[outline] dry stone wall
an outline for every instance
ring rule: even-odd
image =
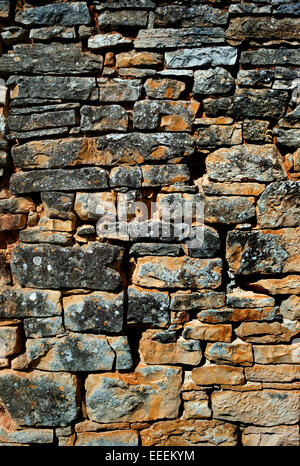
[[[299,445],[300,393],[300,261],[299,246],[300,208],[300,102],[298,93],[300,81],[300,2],[285,0],[188,0],[163,2],[159,0],[58,1],[4,0],[0,2],[1,40],[0,81],[0,180],[0,445],[121,445],[172,446]],[[156,211],[145,217],[144,208],[156,202]],[[190,215],[182,222],[181,211],[191,206]],[[165,212],[171,212],[171,222],[166,221]]]

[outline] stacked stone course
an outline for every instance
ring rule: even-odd
[[[140,0],[68,1],[0,0],[0,285],[0,445],[120,446],[267,446],[299,446],[300,398],[300,95],[300,3],[294,0]],[[138,232],[131,221],[128,231],[99,233],[96,222],[111,213],[108,204],[116,207],[120,217],[124,204],[156,202],[157,211]],[[196,205],[204,205],[203,242],[193,248],[186,236],[164,235],[163,212],[172,204],[175,214],[188,202],[194,206],[192,234],[197,236]]]

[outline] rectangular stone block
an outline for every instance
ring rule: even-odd
[[[4,358],[16,354],[21,351],[22,347],[22,340],[20,330],[18,326],[0,326],[0,358]]]
[[[70,26],[90,23],[91,19],[88,7],[86,2],[62,2],[64,3],[50,4],[32,8],[28,8],[18,11],[15,18],[17,23],[20,23],[26,25],[59,25]]]
[[[138,100],[140,96],[142,88],[142,84],[140,80],[135,79],[129,80],[130,79],[111,78],[113,79],[105,78],[98,78],[97,82],[99,90],[99,100],[106,102],[120,102],[122,101],[133,102]]]
[[[128,117],[127,113],[121,106],[117,105],[108,105],[99,107],[93,106],[83,106],[80,111],[81,115],[81,122],[80,124],[83,131],[119,131],[123,132],[127,130],[128,122]]]
[[[255,363],[260,365],[269,364],[300,364],[300,343],[294,343],[290,345],[262,345],[264,346],[256,345],[253,346]]]
[[[242,436],[242,440],[243,446],[283,446],[299,446],[299,433],[298,426],[290,426],[280,425],[282,426],[269,427],[265,427],[249,426],[243,429]]]
[[[233,367],[217,364],[219,365],[205,365],[201,367],[195,368],[192,371],[192,378],[195,383],[199,385],[212,385],[216,384],[237,385],[243,384],[245,381],[243,368]]]
[[[243,17],[233,18],[230,21],[229,26],[226,32],[226,38],[231,39],[245,41],[251,39],[262,39],[266,40],[269,39],[275,40],[276,39],[285,40],[300,39],[300,19],[292,18],[276,18],[268,16],[255,17],[241,16]]]
[[[167,49],[172,48],[197,47],[204,44],[211,43],[224,43],[225,39],[225,33],[223,29],[219,27],[191,27],[193,28],[175,29],[170,28],[164,29],[165,28],[149,29],[140,29],[136,39],[134,42],[134,47],[138,49],[157,48],[162,48]]]
[[[179,5],[173,4],[165,6],[159,6],[155,11],[155,18],[154,23],[155,27],[168,27],[172,25],[176,25],[179,23],[181,27],[200,26],[202,27],[214,25],[226,26],[228,19],[228,13],[216,8],[206,5],[200,5],[196,3],[191,6],[185,5]]]
[[[145,289],[134,286],[129,286],[127,290],[128,295],[128,299],[127,322],[137,324],[146,324],[156,327],[166,327],[169,323],[169,294],[166,292],[161,292],[155,289]]]
[[[229,46],[221,46],[219,47],[212,47],[188,49],[179,49],[175,51],[166,52],[165,57],[167,68],[194,68],[204,66],[212,66],[235,65],[237,58],[237,49]]]
[[[221,341],[230,342],[232,337],[232,326],[227,324],[223,325],[213,325],[205,324],[196,320],[192,320],[184,325],[183,337],[187,339],[193,339],[211,341]]]
[[[266,49],[262,48],[254,51],[242,51],[241,56],[241,64],[244,65],[256,67],[256,66],[275,65],[300,65],[300,51],[297,49],[289,49],[285,48],[273,49]]]
[[[170,309],[176,311],[185,311],[203,309],[208,309],[212,307],[217,308],[221,308],[225,303],[225,295],[223,292],[219,292],[203,290],[203,291],[197,293],[193,292],[178,292],[171,294],[171,298]]]
[[[3,289],[0,298],[0,317],[5,318],[41,317],[46,317],[50,316],[61,315],[62,310],[60,300],[61,295],[60,291],[47,290],[35,290],[23,288],[16,288],[8,287]]]
[[[100,433],[89,432],[81,433],[77,434],[77,439],[75,445],[81,447],[85,446],[94,447],[128,447],[133,446],[137,447],[139,444],[138,432],[133,430],[113,430],[115,431],[99,432]]]

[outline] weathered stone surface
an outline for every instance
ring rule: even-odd
[[[127,370],[131,369],[133,362],[131,353],[131,349],[129,344],[127,336],[116,336],[114,337],[107,337],[108,342],[115,353],[116,358],[115,363],[115,370]]]
[[[31,211],[35,210],[35,204],[30,198],[22,197],[16,197],[12,196],[6,199],[0,199],[0,212],[3,213],[11,213],[9,214],[15,213],[13,214],[27,213]]]
[[[123,52],[116,55],[116,66],[119,68],[134,67],[160,65],[163,61],[163,55],[159,53],[149,52],[143,52],[132,51],[128,52]]]
[[[255,364],[254,366],[249,368],[245,368],[245,376],[247,380],[258,382],[291,382],[299,380],[300,376],[300,366],[293,365],[289,364],[271,365],[263,365]]]
[[[132,278],[134,284],[149,287],[165,288],[169,287],[174,288],[195,288],[199,289],[206,288],[216,288],[220,286],[221,280],[222,263],[221,259],[200,259],[185,257],[176,258],[168,257],[157,257],[146,256],[137,260],[137,265]]]
[[[268,121],[260,120],[255,120],[253,119],[249,120],[245,119],[243,123],[243,134],[244,138],[247,142],[254,143],[260,142],[271,143],[272,141],[272,134],[270,128],[270,124]]]
[[[146,187],[151,186],[171,185],[178,184],[183,184],[189,181],[190,177],[190,173],[188,168],[186,165],[174,164],[168,165],[146,165],[142,166],[142,171],[143,179],[142,186]]]
[[[157,290],[145,289],[134,286],[129,286],[127,291],[128,295],[127,323],[139,323],[162,327],[166,327],[169,322],[169,296],[167,292],[160,292]]]
[[[11,421],[9,426],[0,426],[0,441],[1,445],[13,446],[17,445],[21,446],[31,444],[29,445],[42,444],[52,444],[53,442],[54,434],[52,429],[32,429],[30,428],[26,429],[16,430],[16,425]]]
[[[255,309],[251,308],[249,309],[241,308],[243,309],[234,309],[230,308],[214,309],[214,308],[201,311],[197,314],[197,318],[202,322],[215,324],[222,323],[240,322],[263,321],[273,321],[280,316],[279,307],[264,307]]]
[[[202,358],[202,353],[199,341],[187,340],[180,338],[175,342],[161,342],[160,337],[164,338],[164,333],[156,330],[149,330],[142,334],[142,339],[140,340],[139,349],[143,362],[147,364],[179,364],[198,365]]]
[[[27,338],[42,338],[52,336],[63,333],[64,330],[62,324],[62,317],[55,317],[39,318],[33,317],[35,318],[28,318],[24,319],[24,328],[25,334]]]
[[[64,322],[67,329],[77,332],[100,332],[117,333],[122,330],[123,322],[123,293],[118,294],[105,292],[94,292],[87,295],[82,295],[80,294],[63,297],[64,317]]]
[[[60,300],[61,293],[58,291],[46,290],[48,291],[40,290],[35,290],[23,288],[18,289],[18,288],[7,287],[2,290],[0,301],[0,317],[5,318],[41,317],[46,317],[50,316],[61,315],[62,310]]]
[[[0,328],[0,358],[4,358],[11,355],[17,354],[21,350],[22,346],[22,340],[20,330],[18,326],[12,326],[8,327],[4,326]]]
[[[264,274],[273,273],[281,273],[296,272],[300,270],[299,257],[300,252],[298,240],[299,240],[299,233],[298,228],[292,229],[287,228],[273,232],[269,230],[252,230],[244,232],[240,231],[233,231],[228,234],[227,239],[227,249],[226,256],[230,269],[233,273],[247,275],[255,273],[260,273]]]
[[[148,15],[148,11],[128,10],[119,10],[115,11],[105,11],[98,16],[98,23],[100,27],[109,27],[114,28],[119,26],[128,27],[136,27],[140,26],[144,27],[147,25]]]
[[[103,61],[102,56],[89,53],[82,51],[80,44],[60,44],[55,42],[50,44],[34,43],[36,44],[18,44],[13,47],[13,53],[5,54],[0,58],[0,72],[7,74],[29,73],[34,74],[75,74],[82,74],[97,73],[101,72]]]
[[[141,81],[136,79],[128,80],[116,78],[111,79],[105,78],[98,78],[97,81],[99,89],[99,101],[106,101],[115,102],[128,101],[133,102],[139,99],[141,93],[142,87]]]
[[[300,343],[295,343],[291,345],[263,345],[265,346],[255,345],[253,346],[254,354],[254,359],[256,364],[300,364]]]
[[[83,100],[96,100],[98,97],[98,92],[96,86],[96,82],[95,78],[85,77],[38,76],[29,77],[27,76],[11,76],[7,82],[7,84],[11,86],[10,95],[11,99],[62,99],[74,101]]]
[[[282,426],[268,427],[263,427],[249,426],[243,429],[242,436],[242,442],[243,446],[299,446],[299,434],[297,426],[290,426],[280,425]]]
[[[214,363],[221,364],[225,364],[246,366],[250,366],[253,362],[253,358],[252,345],[244,342],[238,339],[237,339],[230,343],[221,342],[213,343],[208,343],[206,347],[205,353],[205,357],[210,361]]]
[[[20,230],[24,228],[26,224],[26,216],[21,214],[0,214],[0,231]]]
[[[134,107],[133,116],[134,127],[140,129],[154,129],[159,128],[166,131],[190,131],[200,104],[196,102],[176,101],[176,102],[165,100],[158,101],[144,100],[135,103]]]
[[[235,334],[240,338],[247,342],[256,343],[273,343],[290,342],[293,336],[297,335],[300,330],[300,324],[293,321],[285,320],[284,319],[283,323],[275,322],[271,323],[263,322],[244,322],[239,325],[235,330]]]
[[[1,0],[0,5],[0,18],[3,19],[8,19],[10,14],[10,1],[8,0]]]
[[[223,182],[226,181],[258,181],[262,182],[271,181],[284,180],[287,176],[283,166],[282,159],[275,146],[270,144],[264,146],[248,144],[230,148],[220,149],[208,155],[206,162],[207,172],[210,179]]]
[[[285,112],[288,102],[288,93],[284,91],[273,89],[258,89],[254,90],[250,89],[238,89],[232,98],[232,102],[227,111],[227,115],[236,118],[234,119],[252,118],[279,119]]]
[[[136,243],[131,246],[129,251],[130,255],[135,257],[150,256],[150,255],[157,256],[180,256],[182,252],[182,246],[179,244],[154,243],[153,243]]]
[[[295,320],[300,320],[300,297],[294,296],[290,296],[289,298],[283,301],[282,302],[280,308],[280,312],[282,316],[286,319]]]
[[[300,129],[286,129],[276,128],[272,131],[276,137],[278,143],[288,147],[294,148],[298,148],[299,147],[300,135]]]
[[[213,306],[216,308],[221,308],[225,303],[225,294],[222,292],[208,291],[204,290],[198,293],[190,292],[177,292],[171,295],[170,309],[177,311],[183,311],[203,309],[208,309]]]
[[[181,369],[167,366],[149,366],[139,365],[133,374],[108,373],[100,374],[89,374],[86,381],[86,398],[87,412],[90,419],[99,422],[108,422],[129,421],[133,422],[153,420],[161,418],[175,418],[178,414],[180,402],[181,376]]]
[[[34,371],[26,373],[8,370],[2,370],[0,375],[1,399],[14,421],[21,426],[63,426],[68,424],[75,419],[79,410],[77,402],[78,398],[77,383],[77,379],[75,375],[64,373],[58,374],[54,374],[41,371]],[[22,403],[20,403],[20,393],[22,397]]]
[[[232,18],[230,21],[229,26],[226,32],[226,38],[244,41],[251,39],[265,39],[263,40],[272,39],[300,39],[300,19],[288,18],[283,18],[281,19],[268,16],[256,17],[247,17]]]
[[[26,8],[16,13],[16,22],[26,25],[60,25],[69,26],[81,24],[89,24],[91,19],[86,2],[70,2],[66,3],[61,3],[49,5],[45,5],[34,8]]]
[[[33,29],[31,29],[29,36],[30,39],[34,39],[43,40],[47,41],[48,40],[60,38],[61,39],[75,39],[76,37],[76,32],[74,27],[58,26],[48,26],[50,27],[45,27]]]
[[[101,106],[97,107],[93,106],[83,106],[81,109],[81,129],[84,131],[126,131],[128,124],[128,116],[125,110],[121,106],[117,105],[109,105],[105,106]]]
[[[226,391],[214,392],[212,395],[212,407],[214,415],[217,419],[225,419],[229,421],[248,423],[255,424],[259,426],[272,426],[284,424],[294,424],[299,422],[300,411],[299,400],[299,393],[291,391],[269,390],[244,392]]]
[[[233,367],[217,364],[219,365],[205,365],[201,367],[195,368],[192,371],[192,378],[195,383],[199,385],[210,385],[217,384],[236,385],[243,384],[245,380],[244,376],[244,372],[243,368]]]
[[[183,337],[187,339],[192,339],[212,341],[221,341],[230,342],[232,335],[232,329],[231,325],[213,325],[205,324],[197,320],[193,320],[185,324],[184,328]]]
[[[76,195],[74,209],[77,214],[81,219],[86,220],[98,219],[107,213],[110,212],[116,201],[116,195],[112,192],[90,192],[86,193],[82,192],[78,192]]]
[[[202,179],[197,180],[199,183],[201,189],[203,189],[205,195],[239,195],[254,196],[258,196],[262,193],[265,188],[265,184],[255,183],[250,183],[228,182],[222,183],[209,181],[206,174]]]
[[[183,5],[170,5],[158,7],[155,12],[155,16],[154,25],[157,27],[163,27],[180,24],[181,27],[198,26],[226,25],[228,18],[228,13],[225,12],[207,5],[197,5],[197,4],[190,7]]]
[[[250,284],[250,286],[256,290],[267,292],[274,295],[279,294],[300,294],[300,290],[299,275],[289,275],[283,278],[264,279],[259,280]]]
[[[237,445],[236,428],[233,424],[224,423],[214,420],[177,420],[175,421],[163,421],[155,423],[149,428],[141,431],[142,445],[145,446],[233,446]]]
[[[85,190],[102,189],[107,187],[107,174],[103,169],[95,167],[84,168],[73,170],[64,170],[60,169],[54,170],[37,170],[29,172],[18,172],[12,175],[10,182],[10,191],[14,194],[27,193],[31,192],[52,191]]]
[[[206,70],[199,70],[195,71],[194,75],[194,79],[193,94],[195,95],[199,94],[203,95],[210,94],[225,94],[230,92],[233,88],[235,83],[233,78],[231,74],[225,69],[220,67],[212,68]]]
[[[45,212],[49,219],[59,219],[66,220],[70,219],[72,222],[72,214],[71,210],[72,210],[74,204],[75,194],[73,193],[60,193],[55,191],[53,192],[41,192],[41,199],[43,203]],[[74,225],[72,223],[72,230]]]
[[[242,223],[255,217],[255,197],[228,197],[224,196],[218,197],[213,196],[211,197],[205,197],[205,207],[204,209],[205,221],[209,223],[224,223],[228,224],[237,223]]]
[[[194,68],[202,66],[214,66],[235,65],[237,58],[237,49],[232,47],[224,46],[219,47],[212,47],[189,49],[179,49],[175,51],[166,52],[165,56],[167,68]]]
[[[198,139],[197,140],[197,147],[201,148],[221,146],[232,145],[237,145],[242,143],[242,128],[240,124],[236,124],[231,126],[213,125],[208,126],[210,127],[198,127],[197,130]]]
[[[165,29],[161,28],[153,29],[143,29],[139,30],[136,40],[134,42],[134,47],[138,49],[157,48],[162,48],[166,49],[180,47],[195,47],[209,43],[224,43],[225,37],[225,33],[223,29],[219,27],[191,27],[193,28],[175,29],[169,28]]]
[[[275,74],[274,70],[264,69],[260,69],[258,70],[241,70],[238,72],[237,79],[239,86],[244,87],[270,87],[274,79]]]
[[[239,288],[235,288],[230,292],[226,294],[226,303],[229,307],[236,308],[246,308],[244,309],[250,308],[269,307],[275,305],[275,301],[273,297],[266,295],[255,293],[251,291],[246,291]]]
[[[64,245],[71,245],[73,241],[72,234],[62,232],[42,231],[37,228],[28,228],[25,230],[20,231],[19,238],[21,242],[28,243],[44,243]]]
[[[262,48],[254,51],[242,51],[241,56],[241,64],[244,65],[257,66],[274,65],[278,65],[282,66],[284,64],[296,65],[300,65],[300,53],[298,49],[287,49],[283,48],[275,49],[266,49]]]
[[[136,188],[141,187],[142,183],[143,175],[142,169],[139,167],[125,166],[121,166],[119,167],[115,167],[111,170],[110,179],[110,185],[112,188],[117,187],[121,187]]]
[[[293,227],[294,227],[299,225],[300,209],[299,194],[300,196],[300,182],[294,181],[288,181],[282,182],[273,183],[266,187],[258,202],[258,220],[262,228]]]
[[[61,247],[53,245],[30,245],[20,244],[15,247],[12,255],[11,264],[12,270],[20,284],[23,286],[42,288],[86,288],[104,290],[115,290],[121,283],[121,279],[119,273],[111,267],[122,257],[122,247],[97,243],[90,243],[80,248],[65,247]]]
[[[112,47],[121,45],[125,44],[129,44],[132,42],[130,38],[125,38],[122,34],[116,33],[112,34],[98,34],[94,36],[88,38],[88,48],[94,50],[100,50],[112,48]]]
[[[144,87],[146,91],[148,97],[155,99],[178,99],[180,95],[185,89],[185,84],[184,82],[172,79],[156,79],[150,78],[145,81]]]
[[[60,111],[56,111],[48,112],[47,111],[42,114],[38,113],[26,114],[23,115],[15,114],[11,112],[7,120],[9,130],[13,138],[16,131],[17,132],[22,132],[29,131],[38,130],[42,128],[50,128],[61,127],[74,126],[76,122],[74,110],[64,110]]]
[[[131,430],[113,430],[115,431],[102,432],[98,433],[90,432],[81,433],[77,434],[77,439],[75,445],[81,447],[85,446],[94,447],[123,447],[138,446],[138,435],[137,431]]]
[[[208,404],[208,400],[198,400],[194,401],[193,400],[189,401],[184,402],[184,419],[206,419],[211,417],[211,412],[210,408]]]
[[[10,26],[12,27],[8,27],[2,28],[1,37],[4,43],[8,45],[14,44],[23,41],[21,40],[26,40],[28,37],[28,32],[24,29],[20,27],[16,26]],[[0,7],[1,9],[1,4]]]

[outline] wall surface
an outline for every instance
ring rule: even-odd
[[[1,42],[0,71],[0,182],[0,445],[8,445],[202,445],[299,445],[300,391],[300,203],[300,109],[298,94],[300,79],[300,2],[285,0],[222,1],[189,0],[162,2],[157,0],[59,1],[0,1]],[[155,202],[156,212],[149,212]]]

